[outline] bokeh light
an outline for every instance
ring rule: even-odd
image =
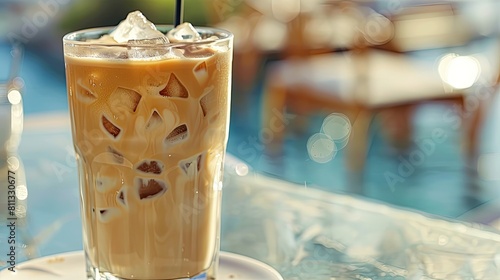
[[[249,173],[249,169],[247,165],[242,163],[240,163],[235,166],[235,171],[237,175],[241,176],[245,176]]]
[[[332,140],[342,140],[350,135],[351,129],[351,125],[349,119],[344,115],[335,113],[326,117],[323,122],[322,127],[322,132],[330,136]]]
[[[337,148],[335,144],[332,139],[328,136],[322,133],[316,133],[310,137],[307,143],[307,148],[310,159],[318,163],[326,163],[332,160],[335,156],[337,152]]]
[[[26,200],[28,196],[28,190],[26,186],[24,185],[18,185],[15,190],[17,199],[23,201],[21,200]]]
[[[392,23],[389,19],[382,15],[373,11],[368,17],[365,23],[364,30],[365,39],[372,45],[378,45],[386,43],[392,39],[394,35],[394,27]]]
[[[287,26],[283,23],[271,18],[263,16],[258,22],[255,28],[253,35],[254,44],[260,49],[266,51],[276,51],[282,49],[286,42],[287,36]]]
[[[20,162],[18,158],[14,156],[12,156],[7,159],[7,162],[9,170],[16,172],[19,168],[20,166]]]
[[[15,214],[17,218],[25,218],[27,214],[27,211],[26,206],[22,205],[17,205],[15,209]]]
[[[301,10],[301,0],[272,0],[272,11],[274,18],[284,23],[289,22],[296,18],[299,14]]]
[[[10,90],[7,97],[8,97],[9,102],[14,105],[16,105],[20,103],[22,99],[21,93],[18,90],[14,89],[12,90]]]
[[[440,76],[443,81],[451,86],[456,89],[465,89],[470,87],[474,85],[478,78],[481,72],[481,66],[477,59],[471,56],[462,56],[455,54],[451,53],[446,55],[441,58],[439,64],[438,68]]]
[[[333,113],[326,117],[323,122],[321,129],[322,133],[330,137],[335,144],[338,150],[343,149],[347,145],[350,134],[352,129],[351,124],[348,118],[344,114]]]

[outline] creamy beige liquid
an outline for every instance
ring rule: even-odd
[[[214,52],[203,58],[168,58],[152,61],[87,58],[73,56],[67,52],[65,57],[70,109],[72,115],[73,135],[79,165],[84,233],[84,248],[92,265],[100,270],[125,279],[171,279],[195,276],[207,270],[216,254],[218,243],[221,171],[228,131],[230,62],[231,51]]]

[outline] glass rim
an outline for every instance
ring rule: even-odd
[[[102,33],[102,35],[108,34],[117,27],[115,26],[106,26],[104,27],[97,27],[84,29],[71,32],[63,36],[63,44],[76,47],[103,47],[146,48],[170,47],[192,45],[204,45],[214,43],[229,42],[233,39],[234,35],[230,32],[224,29],[211,27],[202,27],[194,26],[195,30],[211,34],[219,39],[197,41],[195,42],[172,42],[165,44],[130,44],[129,42],[125,43],[93,42],[80,41],[76,39],[78,35],[107,31],[107,33]],[[172,25],[156,25],[159,31],[166,35],[162,29],[169,30],[175,26]]]

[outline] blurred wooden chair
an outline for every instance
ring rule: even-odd
[[[447,5],[417,7],[413,10],[408,9],[390,19],[397,24],[392,26],[392,39],[386,42],[358,41],[347,51],[340,51],[332,47],[328,53],[314,54],[308,49],[307,42],[301,35],[305,25],[304,17],[299,17],[290,23],[290,30],[295,37],[285,52],[287,58],[272,65],[266,78],[263,105],[262,127],[268,126],[274,110],[282,111],[287,109],[303,116],[322,109],[329,111],[342,112],[350,119],[353,126],[351,139],[347,148],[347,165],[351,171],[358,173],[363,170],[369,144],[368,130],[373,117],[378,114],[388,116],[382,126],[400,148],[408,147],[411,136],[411,120],[413,108],[418,104],[439,101],[458,105],[463,111],[466,97],[463,90],[453,88],[444,82],[439,73],[436,61],[424,61],[406,52],[445,46],[448,44],[460,46],[466,44],[470,38],[469,30],[463,28],[462,33],[456,33],[463,25],[451,6]],[[432,20],[441,22],[445,35],[434,31],[434,36],[441,36],[441,41],[435,46],[436,40],[421,32],[422,38],[405,36],[400,32],[424,21],[429,14]],[[481,121],[481,117],[475,117],[472,126],[473,135],[466,137],[467,154],[472,155],[477,144],[477,136]],[[270,154],[280,153],[284,133],[275,133],[272,143],[267,147]],[[456,23],[455,29],[450,23]],[[379,44],[374,49],[373,43]]]

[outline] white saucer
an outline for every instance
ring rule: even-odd
[[[5,280],[17,279],[56,280],[63,279],[82,280],[86,279],[84,254],[83,251],[77,251],[35,259],[16,265],[16,274],[6,269],[0,272],[0,279]],[[220,252],[220,263],[218,280],[283,280],[280,274],[270,266],[253,259],[232,253]]]

